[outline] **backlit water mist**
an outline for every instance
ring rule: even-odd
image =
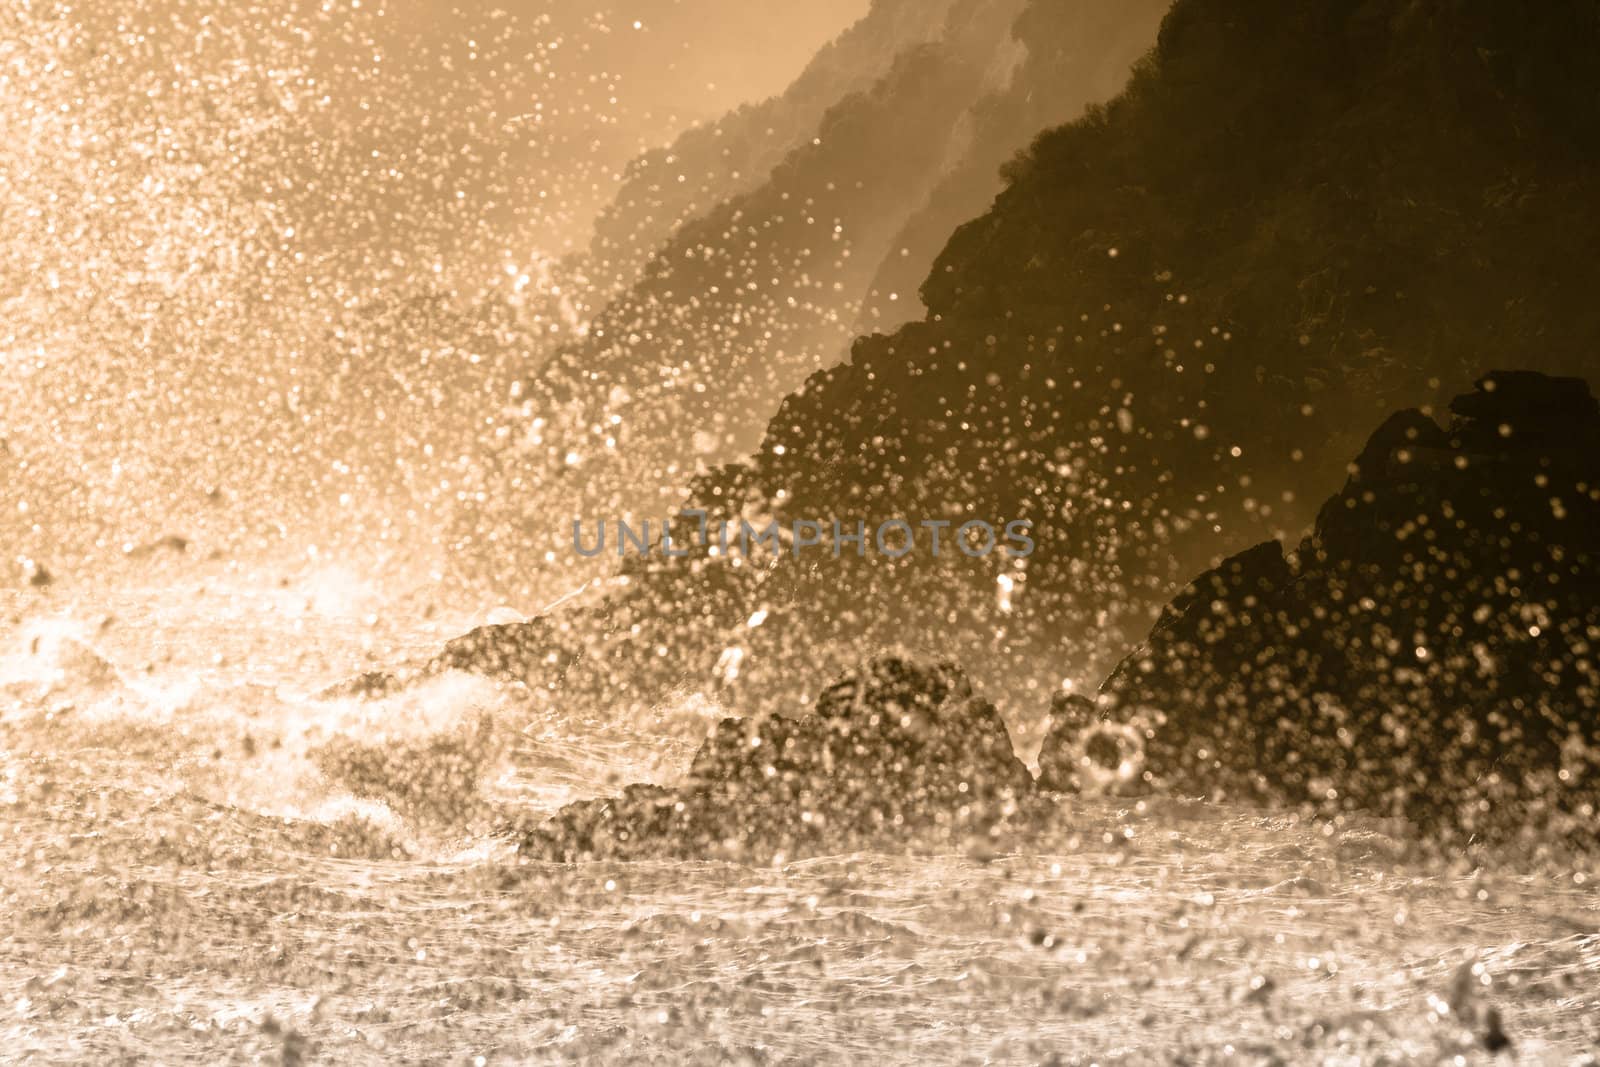
[[[1595,824],[1600,772],[1600,327],[1595,318],[1600,25],[1586,0],[1523,7],[1495,0],[917,0],[426,3],[11,0],[0,18],[0,1061],[40,1063],[1595,1063],[1600,963]]]

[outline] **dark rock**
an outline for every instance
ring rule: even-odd
[[[1038,783],[1041,788],[1054,791],[1075,792],[1079,790],[1076,764],[1079,757],[1080,740],[1085,731],[1099,718],[1093,701],[1079,694],[1058,693],[1053,697],[1050,712],[1050,724],[1038,757],[1040,772]]]
[[[1014,752],[1008,732],[991,703],[975,698],[964,675],[949,663],[926,668],[885,656],[825,689],[813,714],[800,719],[770,718],[752,726],[740,720],[725,720],[697,755],[689,775],[699,786],[724,795],[754,797],[792,789],[805,794],[816,816],[865,815],[888,822],[918,818],[920,813],[971,803],[986,804],[1027,791],[1032,779]]]
[[[1292,579],[1292,573],[1278,542],[1264,542],[1231,557],[1193,581],[1178,594],[1163,612],[1155,627],[1156,633],[1184,634],[1212,630],[1209,619],[1251,609],[1264,596],[1287,585]]]
[[[310,751],[311,760],[324,777],[348,789],[354,796],[383,801],[401,815],[434,823],[455,824],[475,813],[483,804],[480,789],[481,777],[496,753],[492,724],[484,717],[446,733],[421,738],[395,738],[369,744],[340,736]]]
[[[327,687],[317,694],[317,699],[324,700],[347,699],[382,699],[393,695],[404,688],[404,681],[391,672],[379,671],[370,671]]]
[[[827,741],[827,732],[818,718],[796,719],[772,717],[763,719],[722,719],[713,733],[697,750],[687,775],[688,781],[703,788],[748,789],[763,787],[770,767],[781,773],[794,773],[805,769],[804,753],[820,751]]]
[[[428,667],[431,674],[451,669],[465,671],[504,681],[518,681],[533,686],[555,684],[577,658],[554,641],[550,625],[542,618],[526,622],[484,626],[450,641]]]
[[[1600,417],[1600,404],[1593,396],[1587,382],[1581,378],[1549,376],[1531,371],[1509,371],[1495,370],[1475,382],[1475,392],[1455,398],[1449,405],[1451,412],[1462,419],[1532,431],[1554,424],[1586,425]]]
[[[823,720],[863,724],[885,708],[897,708],[923,716],[930,715],[952,698],[964,700],[972,696],[971,684],[954,664],[942,662],[927,670],[897,657],[882,657],[827,687],[818,699],[814,713]]]
[[[560,685],[568,670],[581,658],[581,652],[575,652],[557,640],[552,628],[544,618],[523,622],[484,626],[450,640],[437,655],[419,667],[414,666],[403,672],[371,671],[332,685],[318,693],[319,699],[382,699],[402,690],[410,681],[432,677],[453,670],[476,674],[496,681],[521,683],[532,688],[554,688]]]
[[[1012,749],[1008,731],[992,705],[973,696],[966,678],[953,666],[920,667],[895,658],[881,658],[826,689],[815,713],[798,719],[723,720],[697,753],[681,789],[633,786],[621,797],[571,804],[527,839],[523,849],[529,855],[566,861],[590,857],[642,854],[754,857],[803,853],[936,827],[977,832],[1001,818],[1032,789],[1031,777]]]
[[[1334,810],[1363,809],[1404,816],[1441,829],[1501,835],[1553,820],[1592,837],[1592,805],[1600,799],[1597,643],[1600,639],[1600,449],[1573,445],[1600,437],[1600,415],[1582,382],[1497,372],[1472,395],[1451,405],[1458,417],[1448,434],[1407,414],[1384,423],[1290,565],[1272,544],[1257,546],[1199,579],[1174,601],[1143,646],[1123,662],[1101,688],[1101,713],[1144,731],[1146,768],[1153,782],[1179,792]],[[1565,424],[1558,436],[1521,431],[1530,413]],[[1444,461],[1418,464],[1418,449],[1441,450]]]
[[[1060,695],[1053,701],[1050,725],[1040,751],[1039,788],[1056,792],[1110,795],[1134,795],[1148,791],[1144,775],[1144,751],[1147,739],[1140,728],[1102,718],[1095,702],[1078,695]]]
[[[1206,686],[1213,672],[1241,671],[1258,653],[1258,636],[1250,625],[1264,598],[1291,584],[1293,574],[1277,542],[1266,542],[1231,557],[1185,586],[1161,614],[1145,646],[1126,659],[1112,676],[1130,688],[1161,667],[1163,707],[1203,707],[1210,696]],[[1121,754],[1101,751],[1106,744],[1117,744],[1119,739],[1089,729],[1090,722],[1082,721],[1086,710],[1095,721],[1104,716],[1078,704],[1076,712],[1051,725],[1040,754],[1041,782],[1048,788],[1073,791],[1080,787],[1085,758],[1108,770],[1122,763]],[[1149,745],[1158,749],[1175,733],[1163,730]],[[1196,717],[1204,721],[1206,713],[1197,710]],[[1090,752],[1090,741],[1094,739],[1096,751]]]
[[[1600,448],[1600,408],[1585,381],[1575,378],[1556,378],[1530,372],[1495,371],[1478,380],[1473,393],[1455,398],[1449,406],[1454,416],[1450,429],[1456,448],[1467,451],[1480,462],[1503,461],[1507,453],[1536,448],[1557,452]]]
[[[1351,484],[1380,484],[1393,479],[1406,468],[1408,450],[1448,449],[1450,441],[1449,435],[1418,409],[1408,409],[1390,416],[1372,435],[1352,466]]]
[[[628,856],[654,843],[692,840],[699,836],[703,805],[684,803],[675,791],[652,785],[630,785],[620,797],[600,798],[567,805],[523,844],[524,854],[546,859],[568,861],[580,858],[596,859]]]

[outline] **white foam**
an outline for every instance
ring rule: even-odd
[[[89,626],[69,618],[48,618],[28,622],[0,658],[0,693],[7,693],[15,703],[78,701],[100,698],[120,690],[124,684],[120,673],[94,648]]]

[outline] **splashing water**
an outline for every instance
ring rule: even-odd
[[[994,197],[994,170],[1051,123],[1099,97],[1049,79],[1055,67],[1125,67],[1151,34],[1090,35],[1097,12],[1018,3],[882,3],[785,94],[625,163],[687,121],[657,114],[593,53],[658,22],[554,4],[546,14],[468,5],[445,34],[372,0],[270,4],[145,0],[106,6],[17,0],[0,16],[0,527],[20,581],[0,591],[0,1048],[28,1062],[671,1062],[1340,1063],[1593,1062],[1600,914],[1587,855],[1440,848],[1405,822],[1145,795],[1147,722],[1094,722],[1074,744],[1079,792],[979,840],[899,838],[766,864],[695,858],[539,862],[518,844],[564,806],[641,785],[676,787],[724,714],[813,708],[836,663],[920,612],[915,653],[962,652],[1032,756],[1051,725],[1039,708],[1121,657],[1181,576],[1177,535],[1245,530],[1279,535],[1301,503],[1217,427],[1249,427],[1254,393],[1189,386],[1220,363],[1234,384],[1273,376],[1220,354],[1233,340],[1159,263],[1126,288],[1171,320],[1149,324],[1155,358],[1132,355],[1127,308],[1060,304],[1052,248],[1017,257],[1035,307],[995,307],[958,255],[930,276],[931,320],[846,350],[860,320],[887,327],[953,227]],[[674,571],[605,563],[603,576],[545,553],[551,510],[669,498],[688,482],[731,515],[777,516],[803,487],[894,507],[909,455],[926,446],[922,475],[962,516],[1012,490],[1058,536],[1053,563],[926,571],[810,570],[785,553]],[[545,627],[555,650],[493,670],[443,654],[460,634]],[[1051,187],[1054,171],[1133,108],[1092,111],[1064,151],[1047,143],[1012,167],[1024,190]],[[1110,276],[1156,254],[1051,210],[1018,225],[1030,240],[1060,219]],[[1560,625],[1507,575],[1520,642]],[[1396,622],[1385,646],[1417,679],[1436,653]],[[1324,316],[1313,273],[1299,288],[1309,342]],[[1090,61],[1047,43],[1055,19],[1071,25]],[[1585,506],[1537,483],[1540,514]],[[1178,399],[1138,394],[1123,378],[1145,372]],[[1293,387],[1318,396],[1333,375],[1314,365]],[[1530,200],[1519,176],[1487,199]],[[714,468],[764,441],[757,463]]]
[[[600,723],[552,706],[536,714],[499,684],[451,673],[386,699],[320,701],[310,694],[361,654],[371,630],[355,612],[319,614],[280,593],[230,601],[242,609],[220,626],[212,597],[165,589],[102,596],[113,622],[16,601],[4,665],[3,882],[13,929],[1,950],[9,1046],[44,1061],[154,1054],[167,1061],[206,1062],[226,1050],[375,1062],[467,1053],[494,1061],[577,1055],[608,1061],[695,1055],[712,1032],[726,1057],[837,1057],[857,1051],[909,1062],[951,1059],[977,1048],[997,1060],[1138,1059],[1141,1047],[1292,1060],[1302,1044],[1359,1062],[1378,1052],[1416,1063],[1475,1053],[1480,1004],[1492,1004],[1533,1060],[1576,1055],[1600,948],[1590,891],[1570,870],[1439,867],[1382,824],[1332,824],[1172,802],[1082,798],[1020,853],[845,854],[765,869],[689,861],[565,866],[520,863],[498,830],[641,774],[652,759],[670,782],[716,711],[693,701],[632,724]],[[422,647],[435,635],[383,633],[384,645]],[[1471,1003],[1450,991],[1464,967]]]

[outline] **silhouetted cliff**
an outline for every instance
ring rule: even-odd
[[[1165,20],[1156,51],[1114,103],[1043,137],[1010,168],[1010,184],[989,213],[957,231],[923,288],[928,320],[858,342],[848,364],[818,374],[783,405],[748,475],[788,516],[826,519],[951,512],[1039,522],[1039,547],[1023,568],[1009,615],[990,611],[954,627],[985,637],[997,625],[1027,636],[998,671],[1038,672],[1045,644],[1066,675],[1088,682],[1138,633],[1169,583],[1241,543],[1300,531],[1378,413],[1456,392],[1485,364],[1570,372],[1590,366],[1600,326],[1590,291],[1597,218],[1590,205],[1600,153],[1600,78],[1583,59],[1600,40],[1591,5],[1561,2],[1522,12],[1492,2],[1248,4],[1181,0]],[[803,590],[866,605],[864,631],[889,636],[948,633],[964,599],[991,605],[994,575],[921,567],[929,582],[848,561],[821,563]]]
[[[1122,785],[1325,811],[1360,809],[1404,816],[1437,828],[1498,836],[1552,827],[1592,842],[1600,753],[1599,678],[1593,653],[1600,620],[1600,407],[1583,381],[1496,370],[1450,404],[1451,421],[1443,427],[1413,409],[1390,417],[1368,440],[1344,489],[1324,503],[1314,530],[1286,560],[1276,541],[1241,552],[1192,582],[1166,609],[1146,643],[1123,662],[1101,689],[1093,717],[1133,727],[1133,733],[1066,720],[1056,725],[1040,761],[1045,786],[1064,789],[1120,764]],[[1094,737],[1126,750],[1110,760],[1088,755]]]
[[[888,330],[925,314],[918,292],[930,268],[956,227],[984,213],[1004,186],[1001,168],[1043,130],[1080,117],[1088,106],[1111,99],[1126,85],[1133,63],[1150,49],[1170,0],[1128,0],[1122,4],[1034,2],[1025,7],[1012,29],[1014,54],[1000,57],[1006,65],[1003,84],[976,102],[963,121],[958,155],[950,160],[940,183],[896,235],[868,290],[857,324],[864,330]]]
[[[734,198],[760,187],[791,152],[814,137],[825,113],[846,98],[869,89],[887,74],[895,59],[909,49],[936,41],[943,32],[945,15],[955,0],[876,0],[863,17],[817,54],[784,93],[737,109],[709,123],[690,128],[669,145],[643,153],[629,164],[613,201],[596,219],[594,237],[581,265],[585,285],[575,294],[585,314],[595,314],[638,279],[640,271],[680,228]]]
[[[472,555],[503,560],[496,572],[526,576],[561,539],[561,516],[655,512],[678,503],[693,476],[752,449],[781,398],[814,370],[837,360],[849,344],[869,290],[907,273],[921,276],[949,228],[980,209],[998,184],[997,165],[1032,136],[1039,115],[1073,114],[1118,83],[1108,71],[1127,68],[1153,31],[1155,5],[1080,4],[1064,19],[1047,4],[1018,21],[1021,0],[964,0],[949,10],[937,41],[902,53],[880,82],[828,109],[811,139],[795,149],[757,186],[681,224],[632,285],[592,320],[586,334],[529,377],[521,397],[526,432],[488,461],[482,493],[473,493],[460,526],[472,531]],[[748,116],[711,134],[713,141],[748,128]],[[1056,32],[1082,35],[1065,46]]]
[[[923,289],[928,319],[857,343],[849,362],[816,375],[785,401],[752,461],[706,475],[693,498],[712,513],[874,524],[889,518],[1033,520],[1037,549],[1024,561],[950,555],[778,558],[724,581],[707,577],[724,564],[650,562],[594,618],[628,617],[601,645],[655,666],[622,680],[591,659],[594,690],[620,685],[640,697],[669,677],[692,686],[712,685],[718,643],[743,653],[732,701],[756,701],[866,647],[894,646],[960,660],[1009,713],[1039,715],[1062,679],[1092,686],[1140,638],[1174,587],[1243,544],[1298,536],[1384,409],[1429,405],[1495,364],[1558,372],[1590,365],[1600,322],[1588,295],[1596,221],[1587,197],[1600,156],[1600,78],[1585,61],[1600,35],[1584,4],[1558,3],[1515,14],[1492,2],[1248,4],[1181,0],[1165,20],[1157,49],[1116,102],[1043,137],[1009,169],[1009,185],[989,213],[956,232]],[[595,628],[575,618],[565,639],[584,645]],[[760,610],[767,622],[744,633],[731,623]],[[668,621],[654,626],[651,613],[669,603]]]

